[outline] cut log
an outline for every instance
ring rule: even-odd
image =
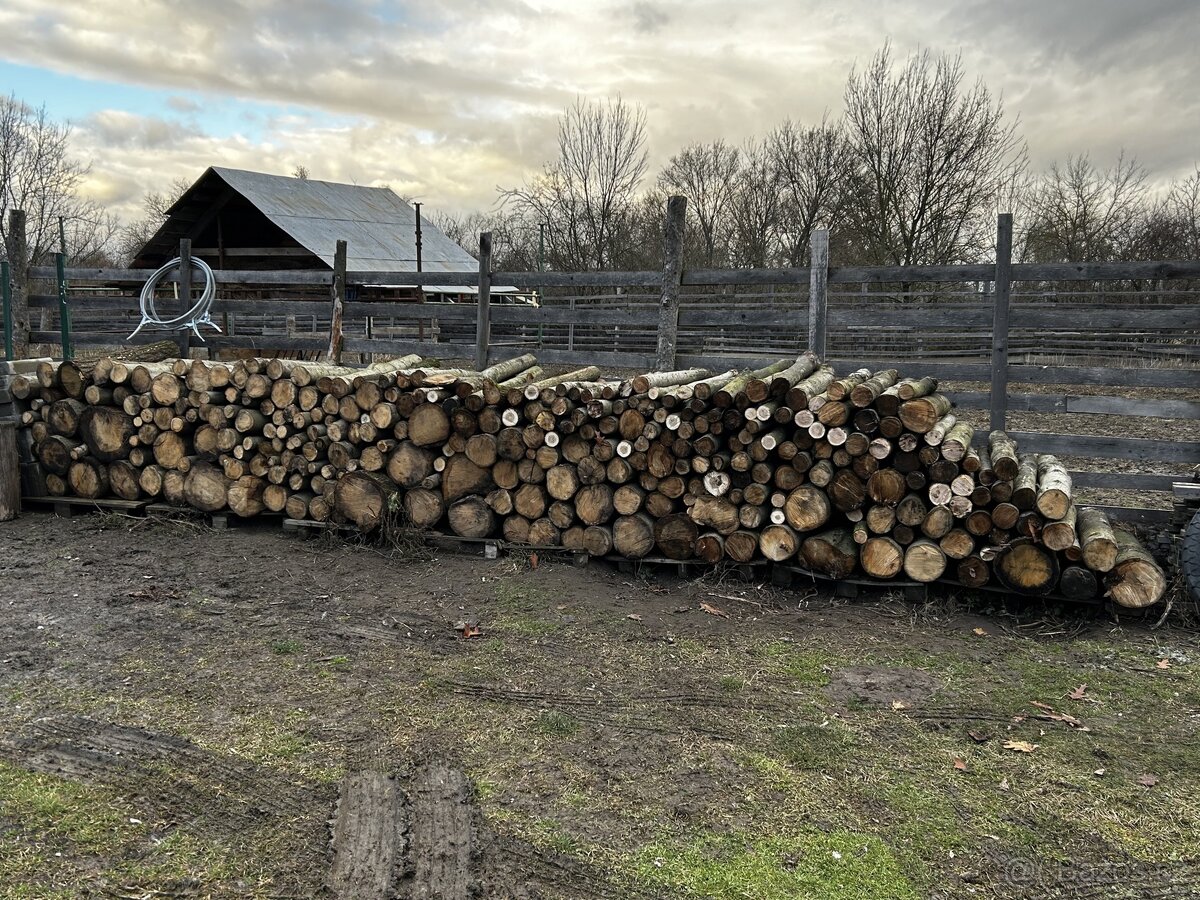
[[[999,480],[1013,480],[1017,478],[1019,470],[1016,444],[1004,431],[996,430],[989,433],[988,446],[992,469]]]
[[[208,463],[199,463],[191,467],[184,478],[183,485],[183,498],[188,505],[205,512],[215,512],[226,507],[229,481],[220,469]],[[164,474],[164,495],[170,498],[167,476]]]
[[[417,529],[428,529],[433,527],[441,520],[446,508],[439,492],[417,487],[404,492],[403,509],[407,522]]]
[[[139,499],[142,494],[140,479],[141,471],[127,460],[116,460],[108,465],[109,486],[113,494],[121,499],[133,501]]]
[[[1078,539],[1081,549],[1081,558],[1085,565],[1093,571],[1104,573],[1111,571],[1116,561],[1118,550],[1115,534],[1106,514],[1102,510],[1084,507],[1080,509],[1077,516],[1077,525]]]
[[[740,527],[739,515],[737,506],[725,497],[717,497],[699,496],[689,509],[688,514],[696,524],[710,528],[723,535],[730,535]]]
[[[1099,580],[1094,572],[1082,566],[1067,566],[1062,569],[1059,586],[1059,592],[1066,598],[1076,600],[1087,600],[1095,598],[1099,592]]]
[[[985,586],[991,578],[990,565],[978,556],[972,555],[959,561],[956,568],[957,580],[966,587],[977,588]]]
[[[795,557],[799,550],[800,540],[796,532],[786,525],[772,524],[763,529],[760,533],[758,543],[760,552],[768,559],[774,562],[783,562]]]
[[[924,434],[933,428],[951,409],[951,402],[943,394],[932,394],[907,400],[900,404],[898,416],[906,429],[917,434]]]
[[[783,510],[786,522],[792,528],[802,533],[817,530],[829,520],[831,513],[831,505],[827,494],[813,485],[802,485],[788,495]]]
[[[364,534],[375,530],[394,508],[394,504],[398,501],[396,484],[390,479],[378,472],[355,471],[347,473],[336,481],[334,492],[334,514],[339,520],[356,525]]]
[[[612,531],[613,549],[621,556],[632,559],[638,559],[649,555],[654,546],[654,529],[653,520],[642,512],[634,515],[618,517],[613,524]]]
[[[923,537],[914,541],[904,550],[903,570],[908,577],[914,581],[925,583],[933,582],[942,577],[947,567],[947,559],[945,554],[936,543]]]
[[[894,578],[902,569],[904,557],[903,548],[893,539],[882,536],[869,538],[860,550],[860,563],[864,571],[872,577],[883,579]]]
[[[1041,537],[1042,543],[1048,548],[1055,551],[1065,551],[1076,543],[1077,509],[1072,503],[1068,508],[1066,515],[1056,520],[1048,521],[1043,525]]]
[[[807,537],[801,545],[801,553],[807,567],[835,579],[845,578],[854,572],[858,564],[859,548],[850,530],[842,528],[827,531]]]
[[[84,457],[71,463],[67,472],[67,483],[72,494],[79,497],[93,499],[104,497],[109,493],[109,480],[107,466],[93,457]]]
[[[1072,480],[1066,469],[1055,456],[1041,454],[1037,459],[1038,486],[1035,508],[1047,520],[1061,520],[1067,515],[1072,505]],[[995,467],[995,457],[992,463]]]
[[[495,527],[495,516],[482,497],[475,495],[467,495],[451,503],[447,511],[448,524],[455,534],[463,537],[482,538],[490,536]]]
[[[1019,538],[997,556],[994,567],[996,576],[1003,585],[1013,592],[1026,595],[1039,596],[1051,593],[1058,584],[1059,566],[1055,554],[1028,538]]]
[[[1154,605],[1162,599],[1166,591],[1167,583],[1165,573],[1151,555],[1131,533],[1116,528],[1113,533],[1117,547],[1117,555],[1112,569],[1105,577],[1106,595],[1122,607],[1139,609]]]
[[[472,494],[486,495],[495,485],[490,470],[479,467],[464,455],[456,454],[448,459],[442,474],[442,490],[444,502],[448,504],[462,497]]]
[[[95,407],[89,406],[79,415],[78,434],[83,439],[92,455],[101,462],[109,462],[127,457],[131,446],[129,440],[136,431],[133,422],[133,418],[120,409],[112,407]]]
[[[418,447],[428,447],[444,443],[451,433],[450,418],[438,403],[423,403],[416,407],[408,419],[408,439]]]
[[[227,488],[226,500],[230,510],[238,516],[251,517],[259,514],[266,509],[264,495],[267,484],[263,479],[252,475],[245,475],[229,484]]]
[[[657,520],[654,524],[655,543],[664,556],[671,559],[684,560],[693,558],[696,554],[696,544],[699,537],[699,531],[695,522],[686,514],[673,514]]]

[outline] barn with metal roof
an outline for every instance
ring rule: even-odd
[[[435,227],[422,221],[418,245],[417,215],[411,206],[387,188],[350,185],[211,166],[168,211],[166,220],[131,263],[135,268],[154,268],[177,255],[180,238],[191,238],[194,253],[219,269],[260,270],[295,269],[332,269],[336,241],[347,240],[347,269],[352,272],[475,271],[478,265],[471,255]]]

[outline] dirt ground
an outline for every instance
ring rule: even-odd
[[[1199,632],[1181,616],[1157,630],[1090,609],[1072,611],[945,593],[919,607],[887,595],[847,603],[807,585],[787,590],[711,576],[694,582],[521,556],[490,560],[402,544],[383,551],[321,537],[307,542],[266,527],[224,531],[109,515],[68,519],[34,513],[0,528],[0,897],[474,897],[955,898],[962,897],[1165,898],[1200,896]]]

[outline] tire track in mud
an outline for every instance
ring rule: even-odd
[[[427,759],[406,775],[361,770],[343,778],[331,826],[332,860],[325,883],[330,893],[341,900],[466,900],[481,897],[533,898],[568,897],[578,900],[613,900],[643,897],[641,893],[613,885],[600,873],[576,861],[546,853],[517,838],[493,834],[474,803],[471,782],[461,770],[443,759]]]
[[[0,757],[29,770],[117,788],[145,806],[166,824],[183,826],[206,838],[236,845],[249,829],[277,829],[293,836],[294,863],[304,867],[320,866],[325,853],[320,825],[328,805],[323,788],[296,783],[269,770],[201,748],[185,738],[135,727],[103,722],[78,715],[35,720],[20,735],[0,737]],[[315,827],[304,827],[309,819]]]

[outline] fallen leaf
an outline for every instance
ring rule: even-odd
[[[1140,785],[1147,787],[1153,787],[1159,783],[1159,778],[1152,774],[1144,774],[1138,777],[1137,782]]]
[[[642,621],[642,615],[634,613],[630,613],[625,618],[636,621]]]
[[[539,558],[537,553],[531,553],[529,557],[529,562],[531,570],[537,570],[539,563]]]
[[[1010,785],[1006,777],[998,784],[999,789],[1005,791],[1009,790]]]
[[[1071,700],[1091,702],[1097,702],[1096,700],[1086,695],[1087,684],[1081,684],[1081,685],[1069,692],[1066,696]]]
[[[1106,768],[1098,768],[1092,773],[1098,777],[1103,777],[1106,773]]]
[[[892,710],[903,710],[908,709],[912,706],[904,700],[897,699],[892,701],[891,706]]]
[[[711,615],[726,619],[730,618],[728,614],[720,608],[716,606],[703,601],[701,601],[700,608],[705,612]]]
[[[464,625],[461,630],[462,638],[469,638],[482,635],[481,629],[477,625],[465,624]]]
[[[1163,659],[1158,661],[1156,665],[1157,669],[1167,669],[1171,668],[1171,662],[1167,659]]]
[[[967,735],[976,743],[982,744],[991,739],[992,735],[982,731],[974,730],[967,731]]]
[[[979,636],[986,636],[988,633],[984,628],[980,627],[973,628],[973,633]]]
[[[1009,740],[1004,742],[1003,748],[1014,752],[1031,753],[1038,749],[1039,745],[1022,740]]]
[[[953,764],[955,770],[966,772],[967,770],[967,766],[964,760],[960,758],[955,758]]]
[[[555,608],[560,611],[567,609],[567,604],[558,604]]]

